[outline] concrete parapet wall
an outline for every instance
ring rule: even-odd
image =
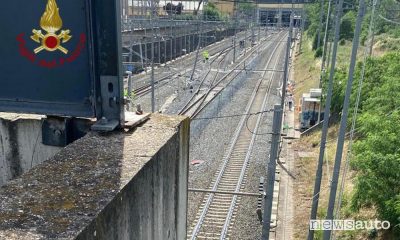
[[[186,239],[186,229],[187,187],[189,140],[189,120],[182,117],[172,117],[160,115],[153,115],[150,120],[131,132],[120,132],[104,135],[92,133],[66,147],[53,157],[0,188],[0,239],[102,239],[106,240],[135,239]]]
[[[17,177],[28,170],[53,156],[62,149],[58,147],[46,146],[42,144],[41,120],[42,116],[36,115],[25,115],[9,113],[0,113],[0,186]]]

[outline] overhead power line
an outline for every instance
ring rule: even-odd
[[[400,22],[395,21],[387,18],[383,16],[380,14],[379,17],[384,20],[391,23],[395,24],[400,25]]]
[[[316,176],[314,186],[314,195],[318,195],[313,199],[311,209],[310,220],[315,220],[317,216],[317,212],[319,203],[319,194],[321,186],[322,177],[324,160],[326,143],[329,124],[330,107],[331,105],[333,89],[333,79],[335,72],[337,51],[338,47],[340,28],[340,22],[343,11],[343,6],[344,0],[339,0],[336,6],[335,26],[334,31],[334,39],[332,53],[332,62],[330,66],[330,72],[328,84],[327,89],[327,93],[324,112],[324,119],[321,137],[321,143],[319,152],[318,163],[316,172]],[[309,228],[307,240],[314,240],[314,230],[310,229]]]
[[[342,116],[340,125],[339,130],[337,146],[331,186],[329,198],[329,202],[327,211],[326,220],[334,220],[334,209],[336,201],[336,196],[337,190],[340,171],[345,136],[347,124],[348,111],[350,102],[350,97],[353,81],[356,62],[357,51],[359,45],[360,35],[362,23],[364,17],[365,5],[365,0],[360,0],[359,4],[359,8],[358,15],[355,28],[351,58],[349,69],[348,80],[346,88],[344,101],[343,104]],[[330,240],[332,231],[331,229],[329,230],[325,230],[323,234],[323,240]]]
[[[268,110],[262,111],[246,114],[236,114],[232,115],[218,116],[212,117],[196,118],[192,119],[192,121],[199,120],[204,120],[217,119],[230,118],[244,116],[251,116],[260,114],[270,112],[274,111],[272,110],[274,109],[270,109]]]

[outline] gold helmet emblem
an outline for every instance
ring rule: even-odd
[[[40,20],[40,28],[41,26],[42,30],[38,30],[34,29],[32,30],[33,34],[31,37],[31,39],[38,43],[42,44],[34,50],[35,54],[45,50],[52,52],[58,50],[59,50],[65,54],[69,53],[67,49],[61,46],[61,43],[65,43],[69,41],[72,37],[70,34],[70,30],[61,30],[63,23],[59,13],[59,9],[57,5],[56,0],[48,0],[46,8]],[[41,33],[43,29],[46,32],[45,34]],[[58,30],[60,32],[57,34]]]

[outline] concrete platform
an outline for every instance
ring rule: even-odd
[[[53,157],[0,188],[0,239],[14,240],[27,239],[102,239],[106,240],[137,239],[184,239],[186,235],[186,217],[189,139],[189,120],[183,117],[173,117],[161,115],[152,115],[149,121],[138,127],[133,132],[119,132],[103,135],[93,132],[63,149]]]

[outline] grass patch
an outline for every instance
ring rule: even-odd
[[[389,51],[399,51],[400,49],[400,38],[395,38],[387,35],[387,34],[384,34],[377,36],[376,39],[374,46],[374,56],[378,55],[379,56]]]
[[[298,103],[303,93],[308,92],[310,88],[315,88],[319,86],[320,68],[320,64],[316,60],[314,56],[316,54],[312,50],[312,39],[307,36],[307,34],[303,34],[303,40],[302,49],[301,53],[296,56],[294,62],[294,81],[296,85],[295,98]]]

